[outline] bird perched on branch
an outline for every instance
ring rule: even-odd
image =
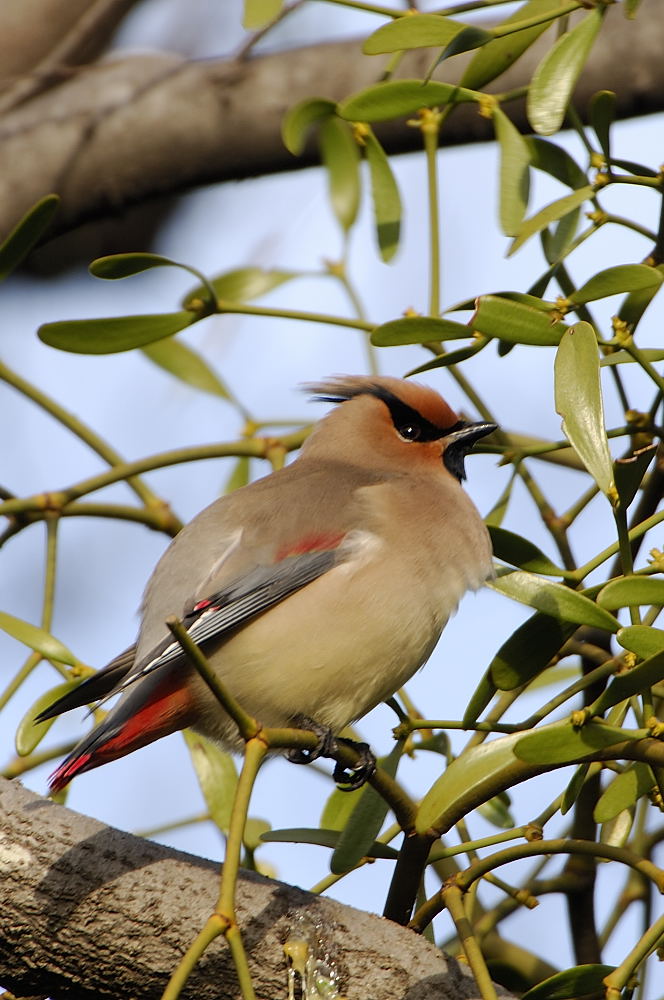
[[[317,399],[339,404],[318,424],[291,465],[210,504],[179,533],[160,560],[145,590],[138,642],[40,715],[41,721],[120,692],[118,704],[75,748],[50,778],[53,791],[63,788],[74,776],[125,755],[185,726],[235,749],[242,747],[237,728],[185,655],[164,622],[175,614],[208,658],[211,667],[245,711],[268,727],[303,726],[321,734],[321,752],[328,753],[335,734],[399,689],[429,657],[447,621],[466,590],[479,588],[492,571],[490,539],[478,512],[462,488],[464,457],[476,441],[496,429],[494,423],[466,423],[430,388],[390,377],[338,377],[308,387]],[[315,758],[316,752],[291,751],[290,758],[300,762]],[[354,780],[355,785],[370,771],[371,761]]]

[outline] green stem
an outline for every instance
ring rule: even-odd
[[[618,967],[604,979],[604,983],[607,989],[607,999],[619,995],[639,966],[657,946],[664,935],[664,915],[651,926],[628,955]]]
[[[364,0],[326,0],[326,2],[344,7],[363,11],[394,19],[401,17],[402,13],[391,8],[383,7],[370,3],[364,2]],[[501,1],[506,3],[506,0]]]
[[[626,576],[631,575],[634,569],[633,564],[632,551],[629,539],[626,511],[620,504],[614,511],[614,516],[618,537],[618,541],[622,572]],[[637,606],[629,606],[630,620],[632,625],[639,625],[641,621],[639,609]]]
[[[191,638],[184,626],[175,616],[171,616],[166,619],[166,624],[176,640],[180,645],[188,660],[208,687],[223,709],[235,723],[241,736],[246,741],[253,741],[261,730],[258,722],[244,710],[213,670],[208,661],[197,645]]]
[[[474,977],[483,1000],[497,1000],[497,995],[480,947],[465,910],[462,892],[458,886],[453,883],[443,887],[440,894],[443,902],[453,920],[467,960]]]
[[[262,307],[221,300],[217,301],[216,312],[220,314],[235,314],[282,318],[345,327],[372,333],[376,325],[365,321],[306,311],[291,310]]]
[[[522,826],[501,834],[499,834],[466,842],[452,847],[442,847],[432,849],[429,858],[429,863],[432,864],[443,859],[455,856],[498,844],[525,837],[529,829],[529,826]]]
[[[46,631],[51,631],[54,605],[57,561],[57,551],[59,518],[49,517],[46,522],[47,538],[45,563],[44,592],[42,605],[41,626]]]
[[[518,729],[528,730],[533,728],[545,718],[571,698],[601,680],[612,675],[616,669],[616,661],[612,658],[591,671],[556,695],[527,719],[518,725]]]
[[[123,462],[122,457],[91,429],[71,413],[46,394],[0,362],[0,379],[14,388],[41,408],[86,444],[111,466],[115,466]],[[146,505],[158,504],[159,500],[149,487],[136,478],[128,479],[128,484]]]
[[[219,915],[235,922],[235,892],[240,863],[245,828],[252,791],[260,767],[268,751],[268,746],[262,738],[251,738],[246,742],[243,764],[235,794],[229,829],[225,858],[222,871],[220,890],[216,911]]]
[[[479,721],[472,723],[467,723],[462,720],[429,720],[418,718],[407,718],[395,728],[394,733],[407,734],[417,730],[428,729],[457,730],[465,731],[494,732],[509,734],[518,730],[518,725],[493,723],[485,721]]]
[[[39,766],[52,760],[64,757],[70,753],[78,741],[69,741],[69,742],[44,750],[34,752],[26,757],[16,757],[10,761],[0,773],[5,779],[13,779],[18,778]]]
[[[583,566],[578,568],[574,574],[575,578],[581,581],[592,572],[606,561],[616,555],[619,550],[619,544],[616,542],[601,552],[587,563]],[[628,537],[631,542],[645,534],[664,520],[664,512],[660,511],[628,531]]]
[[[605,223],[612,223],[627,228],[644,237],[654,243],[656,240],[656,234],[651,230],[628,218],[609,213],[605,214]]]
[[[216,937],[225,932],[224,924],[216,915],[212,915],[190,946],[174,971],[162,996],[162,1000],[178,1000],[181,992],[198,961],[208,946]]]
[[[455,878],[460,890],[467,891],[474,882],[496,868],[522,859],[550,854],[573,854],[620,862],[632,868],[654,883],[660,892],[664,885],[664,871],[626,848],[590,841],[560,838],[513,846],[475,862],[467,869]]]
[[[502,38],[519,31],[534,27],[540,24],[556,20],[584,7],[586,5],[580,0],[572,0],[572,1],[552,11],[521,20],[489,28],[488,31],[496,38]]]
[[[149,839],[159,835],[199,823],[212,820],[209,812],[204,812],[196,815],[187,817],[149,828],[143,830],[135,831],[134,835],[142,838]]]
[[[275,443],[274,439],[262,438],[253,438],[230,443],[190,447],[164,452],[132,462],[124,462],[105,472],[89,478],[63,490],[53,491],[24,498],[16,498],[0,503],[0,516],[7,516],[32,510],[43,511],[49,510],[59,512],[61,508],[80,497],[132,476],[138,473],[189,462],[222,457],[238,457],[242,456],[265,458]],[[279,437],[279,443],[287,452],[299,448],[310,432],[310,428],[305,428],[292,434]]]
[[[422,112],[421,128],[426,158],[429,208],[429,254],[430,286],[429,315],[437,318],[440,314],[440,270],[441,266],[440,245],[440,213],[437,168],[438,139],[441,119],[440,112],[429,109]]]

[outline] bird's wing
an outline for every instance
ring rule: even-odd
[[[136,644],[133,644],[96,673],[86,679],[74,689],[68,692],[43,711],[35,718],[36,722],[46,721],[68,711],[84,706],[108,696],[120,685],[131,669],[135,660]]]
[[[344,559],[344,548],[338,544],[333,547],[290,555],[271,565],[255,567],[220,590],[205,598],[197,600],[181,619],[190,637],[204,650],[211,645],[217,645],[223,638],[318,578]],[[185,654],[177,641],[169,637],[164,640],[105,696],[110,697],[123,691],[137,681],[159,669],[185,660]]]

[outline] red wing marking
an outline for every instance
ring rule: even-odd
[[[295,542],[288,542],[277,551],[276,558],[277,562],[289,557],[317,551],[327,551],[337,548],[346,536],[345,532],[339,533],[321,532],[303,536]]]

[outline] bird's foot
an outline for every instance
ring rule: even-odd
[[[337,747],[342,744],[350,747],[359,753],[359,758],[352,767],[346,767],[337,761],[333,774],[333,779],[341,791],[353,791],[361,787],[369,780],[376,770],[376,757],[368,744],[343,738],[337,738]]]
[[[355,749],[360,755],[355,765],[351,767],[345,766],[337,760],[332,777],[341,791],[353,791],[361,787],[374,773],[376,766],[376,758],[368,744],[334,736],[332,730],[305,716],[299,716],[294,719],[294,724],[299,728],[310,730],[318,736],[318,744],[312,750],[296,748],[287,751],[286,756],[290,762],[298,764],[308,764],[322,757],[334,759],[341,745]]]
[[[294,727],[311,731],[318,737],[318,743],[313,749],[292,748],[287,751],[286,756],[289,762],[300,764],[308,764],[322,757],[332,757],[337,750],[337,740],[329,726],[324,726],[309,717],[302,715],[297,715],[293,720]]]

